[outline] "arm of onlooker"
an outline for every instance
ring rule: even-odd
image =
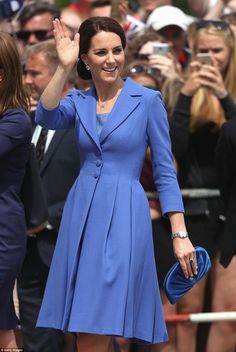
[[[212,90],[213,93],[218,97],[225,114],[226,119],[229,119],[235,116],[236,112],[236,105],[234,101],[227,91],[221,74],[216,64],[211,66],[210,65],[206,65],[202,66],[202,68],[199,72],[200,81],[202,86]]]
[[[204,17],[208,10],[209,6],[209,0],[187,0],[188,6],[190,10],[193,15],[200,18]]]
[[[218,0],[214,6],[208,10],[204,17],[206,19],[218,19],[223,15],[225,7],[227,6],[229,8],[233,11],[236,11],[236,0]]]
[[[233,12],[236,11],[236,0],[230,0],[227,5]]]
[[[213,93],[220,99],[222,99],[228,95],[228,93],[224,83],[222,75],[216,63],[213,60],[213,65],[202,65],[198,73],[199,77],[199,82],[201,86],[212,90]]]
[[[221,105],[224,111],[226,119],[228,120],[236,116],[236,104],[232,97],[229,95],[227,95],[227,96],[221,99],[220,100]]]
[[[0,158],[4,157],[10,152],[25,139],[27,135],[30,136],[31,134],[31,126],[30,119],[23,112],[19,111],[9,112],[8,116],[1,117],[0,126]]]
[[[223,13],[224,7],[228,4],[229,0],[218,0],[214,6],[210,8],[209,9],[206,13],[204,17],[206,19],[219,19],[220,17]]]
[[[172,116],[170,120],[170,132],[172,144],[172,150],[174,155],[177,159],[183,156],[187,150],[189,141],[189,137],[190,113],[191,107],[192,97],[186,95],[181,92],[178,99]]]
[[[54,229],[57,233],[58,232],[62,215],[63,209],[65,202],[66,201],[60,201],[62,202],[58,202],[52,205],[48,208],[49,216],[49,217],[48,221],[47,221],[42,224],[38,226],[33,228],[27,229],[27,234],[31,235],[33,234],[37,234],[46,229],[50,230]]]
[[[208,0],[188,0],[188,5],[193,15],[194,15],[200,18],[209,19],[219,19],[223,13],[225,6],[229,7],[232,11],[236,11],[236,0],[217,0],[216,4],[212,7],[210,7],[210,1]]]
[[[226,123],[222,127],[221,131],[216,150],[216,163],[218,171],[219,183],[221,194],[226,206],[230,196],[232,182],[232,178],[234,174],[234,161],[233,163],[234,158],[232,149],[229,141],[227,137],[227,130],[232,127]]]
[[[171,53],[169,53],[168,56],[159,55],[157,54],[153,54],[149,55],[149,65],[160,70],[161,76],[165,79],[173,79],[180,78],[182,73],[181,65],[177,63]]]

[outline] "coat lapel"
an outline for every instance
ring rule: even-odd
[[[138,85],[135,84],[131,79],[127,78],[121,93],[116,102],[111,112],[107,121],[104,125],[100,135],[100,143],[102,144],[109,134],[110,134],[124,122],[137,107],[140,103],[140,97],[142,94],[137,94],[137,89]]]
[[[74,101],[77,113],[82,124],[84,128],[98,148],[100,151],[100,145],[97,131],[96,120],[96,96],[95,89],[93,88],[85,92],[80,92],[82,93],[78,96],[74,96]]]
[[[99,138],[98,135],[96,123],[96,92],[94,87],[89,90],[85,92],[80,92],[80,95],[74,95],[73,97],[77,113],[83,126],[99,150],[101,151],[101,145],[108,135],[114,131],[117,127],[125,121],[128,117],[137,107],[140,103],[142,94],[137,84],[129,78],[127,78],[121,93],[116,102],[109,116],[108,121],[104,125]]]

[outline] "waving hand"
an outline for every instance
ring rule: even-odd
[[[79,35],[80,34],[76,33],[73,40],[71,40],[69,33],[64,23],[58,19],[54,19],[53,24],[54,30],[53,30],[56,46],[57,51],[60,63],[61,66],[66,70],[71,70],[71,69],[77,61],[78,60],[79,50]]]

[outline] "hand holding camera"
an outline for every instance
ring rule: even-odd
[[[160,71],[161,76],[166,79],[167,78],[173,79],[174,78],[179,77],[181,72],[181,68],[176,61],[173,55],[170,51],[170,46],[166,43],[159,43],[153,45],[153,53],[149,55],[149,63],[151,67],[156,68]]]
[[[198,53],[195,59],[190,65],[190,72],[188,77],[182,89],[182,93],[186,95],[190,96],[194,95],[199,88],[205,88],[209,89],[220,99],[224,98],[227,94],[227,90],[226,90],[222,75],[220,71],[214,58],[209,55],[211,54],[205,53]]]

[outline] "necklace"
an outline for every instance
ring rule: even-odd
[[[98,100],[99,105],[101,108],[105,108],[106,106],[106,101],[100,102]]]
[[[106,108],[108,101],[112,101],[120,94],[120,90],[119,89],[115,96],[111,99],[109,99],[102,101],[98,99],[97,98],[97,103],[99,107],[103,109]]]

